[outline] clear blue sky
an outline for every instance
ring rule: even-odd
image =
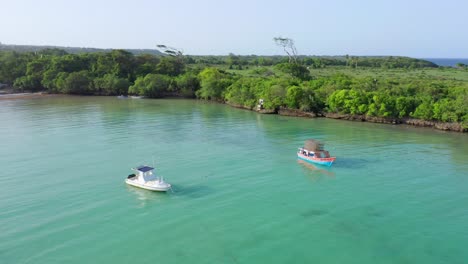
[[[165,1],[125,0],[0,0],[0,42],[7,44],[51,45],[108,48],[153,48],[160,43],[183,49],[186,54],[254,54],[263,55],[282,54],[281,49],[273,44],[272,37],[281,36],[294,39],[299,53],[309,55],[398,55],[416,57],[468,57],[468,0],[446,0],[442,1],[428,0],[308,0],[229,0],[169,0]]]

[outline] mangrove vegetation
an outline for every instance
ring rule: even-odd
[[[115,50],[103,52],[72,54],[60,49],[48,49],[31,52],[0,51],[0,83],[19,92],[26,91],[86,95],[118,95],[127,94],[144,96],[152,98],[177,97],[196,98],[212,100],[250,109],[255,109],[260,98],[264,100],[263,108],[273,110],[285,108],[320,114],[333,113],[389,118],[413,118],[436,121],[461,123],[464,127],[468,127],[468,71],[467,67],[444,68],[427,61],[404,57],[360,57],[350,56],[328,57],[298,56],[285,39],[274,40],[288,52],[288,56],[240,56],[233,54],[226,56],[186,56],[176,51],[164,50],[163,55],[143,54],[134,54],[124,50]]]

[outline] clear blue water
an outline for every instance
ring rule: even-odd
[[[468,135],[408,127],[322,119],[309,119],[262,115],[221,105],[187,100],[121,100],[103,97],[57,97],[29,100],[0,100],[0,167],[0,263],[322,263],[466,263],[468,259]],[[154,193],[125,185],[124,180],[132,167],[145,161],[151,165],[154,156],[158,172],[174,185],[173,193]],[[330,169],[299,162],[295,155],[297,149],[308,137],[325,141],[328,150],[339,159]]]

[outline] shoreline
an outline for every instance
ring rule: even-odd
[[[225,102],[225,104],[235,108],[238,108],[253,111],[262,114],[276,114],[286,116],[309,118],[327,118],[358,122],[365,122],[386,124],[399,125],[406,125],[416,127],[422,127],[445,131],[464,133],[468,132],[468,128],[464,128],[461,123],[430,121],[412,118],[394,118],[378,117],[363,115],[342,114],[336,113],[327,113],[319,114],[311,112],[307,112],[296,109],[292,109],[281,107],[277,110],[258,110],[240,105]]]
[[[227,102],[223,102],[204,100],[205,101],[224,104],[234,108],[242,109],[252,111],[261,114],[274,114],[284,116],[311,118],[327,118],[358,122],[365,122],[386,124],[399,125],[407,125],[415,127],[422,127],[445,131],[464,133],[468,133],[468,128],[464,128],[461,123],[430,121],[412,118],[396,118],[378,117],[363,115],[358,115],[334,113],[327,113],[319,114],[311,112],[307,112],[296,109],[291,109],[283,107],[274,110],[266,109],[259,110],[241,105]],[[67,96],[71,96],[66,94],[53,94],[42,92],[38,92],[34,93],[0,93],[0,100],[28,99],[52,97]],[[173,98],[177,98],[193,100],[199,100],[201,99],[191,98],[171,97]],[[169,99],[167,98],[155,98],[158,99]]]
[[[52,94],[41,92],[30,93],[24,92],[26,93],[0,93],[0,100],[28,99],[38,98],[53,97],[64,96],[61,94]]]
[[[464,133],[468,132],[468,128],[464,128],[461,123],[448,122],[432,121],[418,119],[412,118],[392,118],[378,117],[362,115],[341,114],[335,113],[326,113],[325,116],[326,118],[337,119],[352,121],[356,121],[365,122],[386,124],[401,125],[407,125],[415,127],[423,127],[445,131]]]

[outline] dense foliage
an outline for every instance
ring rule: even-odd
[[[100,53],[105,52],[109,52],[112,50],[110,49],[88,48],[84,47],[76,47],[54,46],[28,45],[14,45],[4,44],[0,43],[0,51],[5,51],[28,52],[40,52],[46,49],[51,50],[58,50],[62,52],[77,54],[86,53],[94,53],[98,52]],[[134,54],[146,54],[161,55],[160,51],[153,49],[125,49]]]
[[[0,52],[0,83],[11,85],[18,91],[41,91],[45,90],[54,93],[80,94],[87,95],[118,95],[130,93],[153,97],[176,96],[195,97],[195,92],[199,87],[198,80],[195,72],[185,69],[185,62],[179,58],[155,56],[147,54],[135,55],[123,50],[116,50],[106,53],[97,53],[69,54],[61,50],[51,49],[33,53],[5,52]]]
[[[192,97],[227,102],[231,104],[251,108],[255,108],[260,98],[264,99],[264,107],[268,109],[276,109],[283,107],[318,113],[327,112],[395,118],[403,118],[412,117],[425,120],[437,120],[447,122],[460,122],[468,127],[468,81],[435,78],[427,75],[401,78],[389,76],[370,77],[337,73],[327,76],[316,76],[314,72],[329,67],[339,67],[353,71],[359,68],[376,69],[381,72],[396,68],[411,70],[415,68],[434,67],[432,63],[415,59],[400,57],[332,57],[328,58],[312,57],[299,57],[300,63],[291,63],[283,56],[237,56],[233,54],[226,56],[194,56],[176,57],[145,54],[135,55],[125,50],[115,50],[105,53],[69,54],[62,50],[50,49],[37,52],[22,52],[6,51],[0,52],[0,83],[8,84],[18,91],[47,91],[53,93],[60,93],[90,95],[111,95],[132,94],[155,98],[160,98],[169,96]],[[466,67],[460,67],[449,71],[466,71]]]

